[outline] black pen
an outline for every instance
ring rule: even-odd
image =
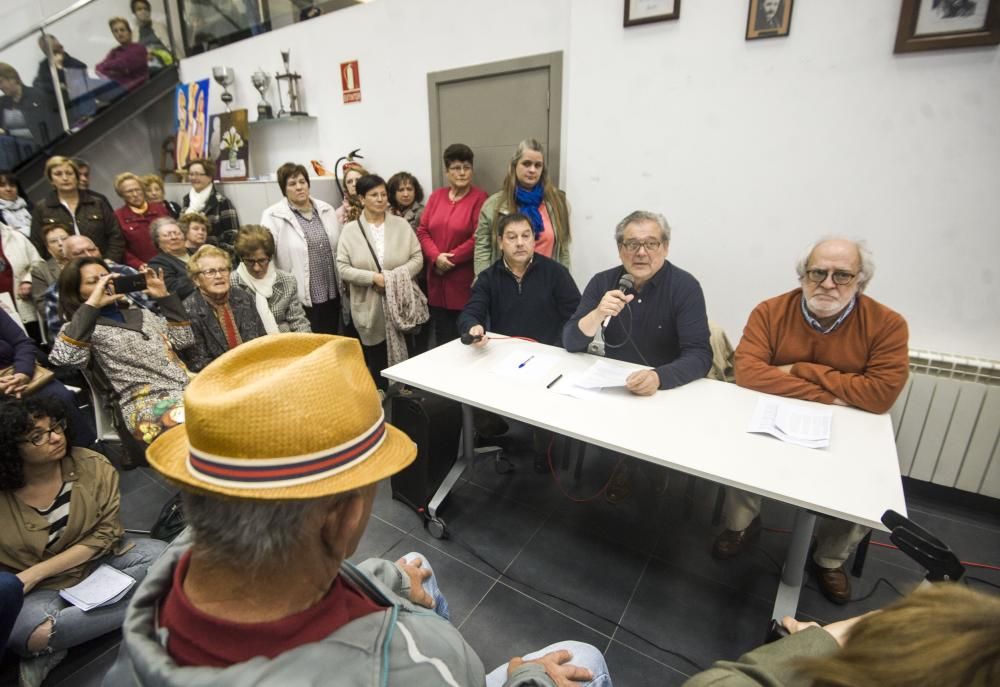
[[[546,387],[546,389],[549,389],[554,385],[561,379],[563,375],[559,374],[556,378],[551,381]]]

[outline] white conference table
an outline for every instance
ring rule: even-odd
[[[733,384],[704,379],[648,397],[635,396],[623,388],[604,389],[597,397],[581,399],[556,392],[568,374],[584,370],[600,358],[527,341],[500,338],[482,348],[462,345],[458,339],[382,371],[384,377],[463,403],[463,452],[428,508],[430,519],[444,532],[436,510],[475,455],[472,439],[472,406],[705,479],[758,494],[799,507],[776,596],[773,619],[795,614],[816,513],[831,516],[885,531],[880,519],[888,508],[907,515],[890,415],[876,415],[852,408],[834,406],[830,447],[812,450],[746,431],[758,399],[765,395]],[[556,364],[544,379],[523,379],[495,372],[512,353],[556,358]],[[617,365],[639,370],[641,366],[608,360]],[[549,390],[545,386],[561,373],[563,377]],[[810,402],[785,399],[789,402],[814,405]]]

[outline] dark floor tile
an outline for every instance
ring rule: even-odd
[[[721,658],[734,658],[763,642],[773,603],[745,593],[739,589],[712,581],[690,571],[652,559],[649,564],[630,604],[615,639],[683,672],[691,672],[691,665],[659,648],[679,653],[703,667]]]
[[[573,640],[584,642],[603,648],[607,644],[608,638],[502,584],[496,584],[462,626],[462,635],[482,659],[487,672],[508,661],[511,657],[523,655],[538,650],[558,641]]]
[[[605,654],[605,658],[609,672],[615,687],[673,687],[681,685],[687,680],[688,674],[654,660],[617,641],[613,641]],[[692,672],[693,668],[686,672]]]
[[[431,548],[416,538],[408,535],[383,555],[385,559],[395,561],[407,553],[416,552],[425,556],[433,568],[438,584],[448,603],[452,625],[459,627],[469,616],[473,610],[494,583],[495,578],[483,574],[449,555]]]
[[[549,519],[529,542],[503,576],[512,586],[599,631],[610,635],[621,616],[644,567],[646,556],[625,547],[585,533],[557,519]]]
[[[373,557],[380,558],[384,557],[385,552],[391,549],[406,536],[406,533],[374,516],[369,521],[356,551],[349,559],[356,564]]]
[[[105,675],[116,660],[121,639],[121,634],[117,631],[90,641],[69,651],[66,658],[50,673],[44,683],[46,687],[62,687],[95,686],[100,685]]]
[[[408,532],[417,527],[423,527],[423,519],[413,510],[403,503],[392,498],[392,491],[390,480],[386,479],[381,481],[378,486],[372,512],[378,517],[404,531]]]
[[[159,485],[151,482],[146,485],[133,490],[121,497],[120,514],[122,526],[127,529],[150,530],[157,519],[164,504],[171,498],[172,494],[164,489]]]
[[[460,486],[452,492],[443,509],[439,513],[448,525],[450,539],[439,540],[434,538],[423,528],[415,528],[411,532],[415,537],[444,551],[490,576],[505,569],[535,533],[545,517],[533,510],[504,498],[498,494],[469,483]]]
[[[912,521],[925,529],[944,543],[962,560],[985,563],[1000,566],[1000,530],[954,513],[943,512],[938,508],[914,505],[909,508],[909,516]]]
[[[129,470],[119,470],[119,486],[120,492],[123,498],[131,492],[146,486],[156,483],[149,473],[152,471],[148,468],[140,468]]]

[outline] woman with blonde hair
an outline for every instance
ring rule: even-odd
[[[555,260],[570,269],[569,245],[571,240],[569,217],[570,213],[564,192],[557,188],[548,177],[542,145],[536,139],[527,139],[520,142],[512,159],[501,190],[488,198],[481,210],[475,236],[474,273],[478,275],[500,257],[495,228],[500,216],[519,211],[529,218],[535,235],[535,252]]]
[[[151,203],[163,203],[167,208],[171,216],[177,219],[180,217],[180,204],[165,198],[165,188],[163,178],[153,173],[140,178],[145,190],[147,200]]]

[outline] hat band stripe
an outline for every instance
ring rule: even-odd
[[[191,473],[213,483],[222,483],[237,487],[248,484],[314,481],[347,468],[366,459],[385,437],[386,428],[383,416],[373,428],[346,446],[342,445],[329,453],[314,453],[304,456],[282,459],[282,465],[276,465],[271,461],[262,465],[260,460],[247,459],[239,465],[232,457],[221,462],[197,455],[193,447],[189,453],[188,464]]]

